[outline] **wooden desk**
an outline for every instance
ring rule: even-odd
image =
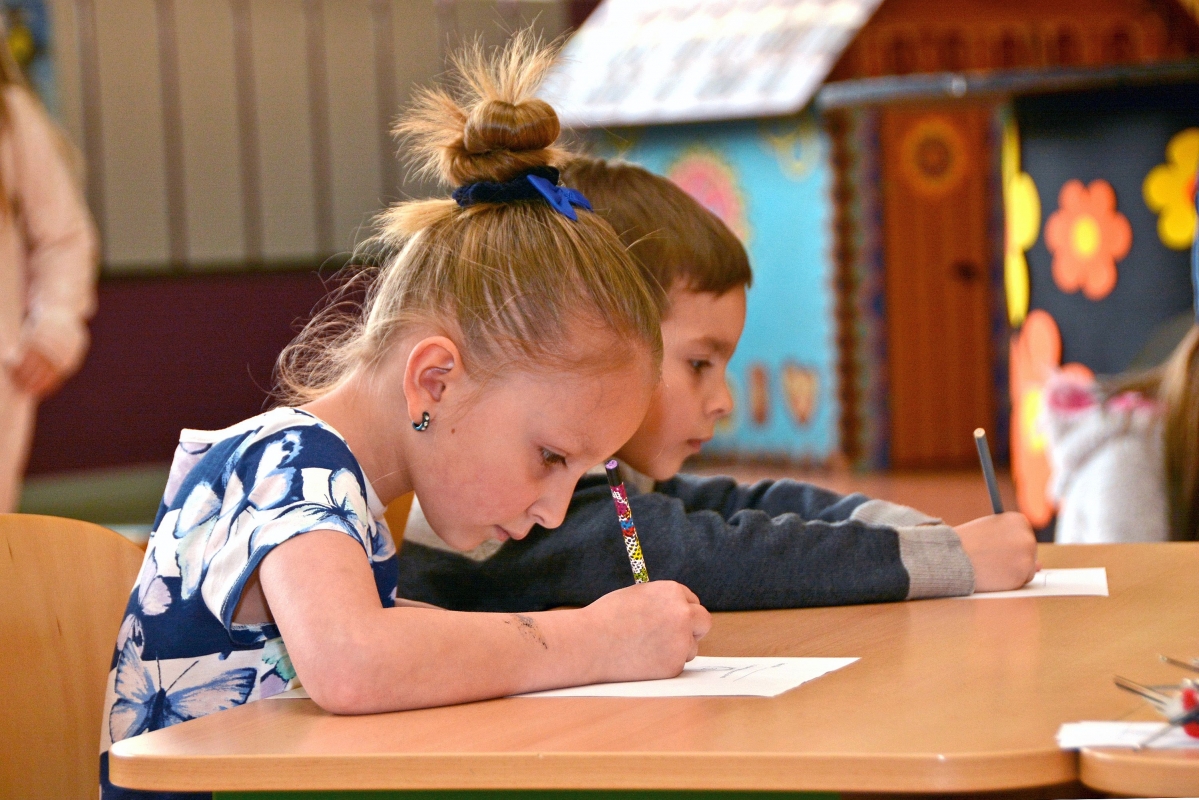
[[[1199,750],[1157,750],[1139,751],[1109,748],[1085,748],[1079,752],[1080,781],[1090,787],[1110,794],[1161,797],[1199,797]],[[1147,683],[1176,683],[1188,674],[1170,666],[1150,663],[1142,666],[1133,679]],[[1189,657],[1199,654],[1199,631],[1192,630],[1188,641],[1179,652]],[[1160,716],[1145,708],[1137,708],[1127,719],[1161,721]]]
[[[1057,750],[1054,736],[1063,721],[1121,719],[1140,702],[1113,688],[1113,673],[1144,676],[1159,652],[1192,653],[1199,617],[1193,589],[1199,569],[1199,543],[1042,548],[1044,566],[1107,566],[1112,596],[1015,600],[941,600],[854,607],[720,614],[700,652],[716,655],[858,656],[862,661],[777,698],[566,699],[511,698],[454,707],[361,717],[334,717],[305,700],[262,701],[122,742],[112,748],[110,767],[114,783],[141,789],[230,791],[368,789],[685,789],[892,792],[971,792],[1062,784],[1078,779],[1077,755]]]

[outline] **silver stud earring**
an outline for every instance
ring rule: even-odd
[[[419,423],[415,422],[412,423],[413,429],[419,432],[423,432],[428,428],[430,421],[430,415],[427,411],[422,413],[422,418]]]

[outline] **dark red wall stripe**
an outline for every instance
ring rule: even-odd
[[[102,280],[99,291],[99,311],[92,324],[93,345],[83,368],[59,393],[41,406],[29,469],[35,473],[170,461],[181,428],[217,429],[258,413],[266,407],[274,360],[325,293],[321,278],[313,271]]]

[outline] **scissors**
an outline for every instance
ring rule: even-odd
[[[1147,747],[1173,729],[1179,727],[1190,737],[1199,739],[1199,680],[1187,678],[1177,685],[1159,685],[1145,686],[1117,675],[1114,680],[1117,687],[1141,697],[1166,719],[1169,724],[1139,744],[1138,748]],[[1161,655],[1162,662],[1194,672],[1199,674],[1199,659],[1185,661]]]

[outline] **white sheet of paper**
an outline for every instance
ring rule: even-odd
[[[520,695],[524,697],[632,697],[747,696],[773,697],[855,662],[857,658],[732,657],[708,657],[698,656],[686,665],[682,674],[674,678],[648,681],[599,684],[551,690]]]
[[[964,596],[958,599],[995,599],[1029,597],[1074,596],[1109,596],[1106,569],[1100,568],[1043,569],[1028,583],[1019,589],[1006,591],[976,593]]]
[[[669,679],[587,685],[516,695],[520,697],[632,697],[747,696],[773,697],[855,662],[858,658],[736,657],[710,657],[698,656],[685,666],[682,675]],[[306,699],[310,696],[302,686],[265,699]]]
[[[1085,721],[1062,724],[1057,735],[1058,744],[1063,749],[1076,749],[1084,747],[1109,747],[1136,748],[1164,727],[1166,723],[1152,722]],[[1199,739],[1192,738],[1179,728],[1175,728],[1150,745],[1150,749],[1166,749],[1199,748]]]

